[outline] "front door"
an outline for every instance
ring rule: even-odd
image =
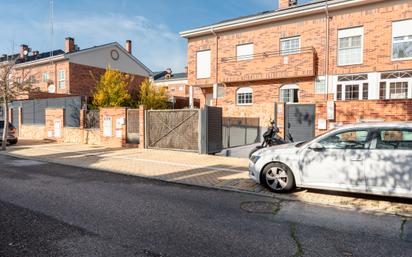
[[[412,193],[412,129],[380,129],[375,132],[375,135],[371,145],[371,154],[365,164],[365,171],[367,187],[367,190],[376,193],[396,193],[403,194]]]
[[[291,136],[294,142],[304,141],[308,141],[314,138],[315,134],[315,105],[307,104],[286,104],[285,111],[285,131],[286,139],[289,139],[289,135]]]
[[[366,185],[364,173],[364,162],[369,152],[370,140],[370,135],[369,130],[350,130],[342,132],[338,132],[318,141],[325,149],[317,151],[307,148],[301,152],[299,163],[301,170],[302,179],[305,186],[327,188],[365,190]]]

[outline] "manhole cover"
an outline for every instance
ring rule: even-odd
[[[275,213],[279,210],[280,206],[280,204],[276,202],[266,202],[260,201],[262,202],[245,202],[241,204],[241,209],[247,212],[254,213],[258,213],[271,214]]]

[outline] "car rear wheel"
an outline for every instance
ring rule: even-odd
[[[264,169],[262,175],[262,181],[266,187],[275,192],[282,193],[291,191],[295,186],[295,182],[293,174],[291,170],[285,165],[281,163],[269,163]]]

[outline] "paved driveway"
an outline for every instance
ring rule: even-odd
[[[249,179],[247,170],[248,160],[243,158],[232,158],[217,156],[204,155],[182,152],[142,149],[109,148],[98,146],[71,144],[44,143],[32,141],[34,142],[23,142],[18,146],[8,148],[8,154],[16,156],[80,167],[114,172],[178,183],[238,191],[274,197],[278,199],[297,200],[319,205],[328,205],[365,211],[391,213],[406,216],[412,216],[412,200],[404,199],[369,196],[358,194],[351,194],[310,190],[300,190],[292,194],[282,195],[272,193]]]

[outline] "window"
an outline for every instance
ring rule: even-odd
[[[368,136],[369,133],[368,130],[354,130],[350,131],[347,131],[335,134],[332,135],[318,142],[322,145],[327,149],[369,149]]]
[[[65,87],[65,72],[64,70],[60,70],[58,73],[58,79],[59,77],[58,85],[60,89],[64,89]]]
[[[253,90],[250,88],[241,88],[237,90],[237,95],[236,93],[237,101],[237,105],[251,105],[253,102]]]
[[[359,100],[359,85],[346,85],[345,88],[345,100]]]
[[[249,43],[249,44],[238,45],[236,48],[237,56],[237,61],[254,59],[253,58],[254,50],[254,45],[253,43]]]
[[[338,65],[348,65],[361,64],[363,61],[363,51],[362,47],[363,43],[363,27],[359,27],[357,28],[353,28],[349,29],[339,30],[338,35]]]
[[[396,60],[399,59],[403,59],[412,58],[412,20],[405,20],[401,21],[393,22],[392,27],[392,58]]]
[[[224,86],[220,85],[218,85],[217,90],[217,98],[224,98],[225,93],[225,89]]]
[[[48,82],[49,80],[49,76],[48,72],[44,72],[43,74],[42,72],[42,82]]]
[[[362,98],[363,100],[367,100],[369,95],[369,84],[367,83],[363,83],[363,89]]]
[[[323,77],[317,77],[315,81],[315,93],[318,94],[325,94],[326,92],[326,82],[325,77],[321,76]]]
[[[280,42],[281,50],[281,54],[284,55],[295,53],[299,53],[300,49],[300,37],[292,37],[294,38],[289,38],[281,39]]]
[[[408,82],[391,82],[389,86],[389,99],[404,99],[408,98]]]
[[[337,86],[337,100],[343,100],[342,97],[342,86],[343,85],[339,84]]]
[[[406,130],[400,130],[392,129],[394,130],[388,129],[390,130],[381,130],[377,135],[376,145],[376,149],[408,150],[412,150],[412,130],[404,129]]]
[[[386,82],[381,82],[380,84],[379,95],[379,99],[386,99]]]
[[[299,101],[299,88],[297,85],[291,84],[292,85],[287,85],[283,86],[280,90],[280,100],[281,102],[290,103],[298,103]]]
[[[211,51],[209,50],[205,51],[203,51],[197,52],[197,79],[199,79],[210,78],[211,74]]]

